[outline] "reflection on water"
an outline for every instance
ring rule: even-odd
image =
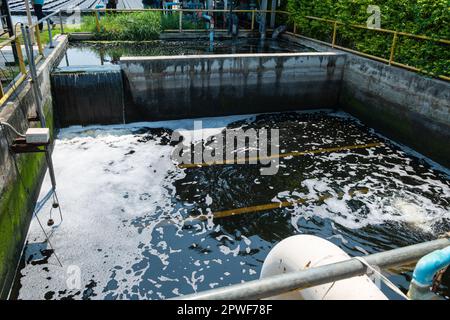
[[[174,55],[220,54],[243,53],[266,53],[289,52],[305,52],[312,51],[312,49],[299,45],[292,44],[287,41],[270,39],[263,41],[256,39],[239,39],[233,40],[215,41],[212,50],[209,41],[174,41],[160,40],[141,43],[74,43],[69,46],[66,58],[61,61],[60,66],[75,65],[94,65],[113,64],[118,63],[121,56],[151,56]]]
[[[64,264],[80,266],[82,287],[67,289],[67,275],[43,243],[43,236],[35,221],[31,225],[20,282],[19,298],[134,299],[138,298],[157,299],[172,297],[258,278],[263,261],[272,247],[281,240],[294,234],[314,234],[331,241],[353,256],[382,251],[433,239],[450,228],[450,181],[448,173],[434,169],[425,161],[407,153],[342,113],[285,113],[267,115],[212,118],[203,121],[203,126],[215,134],[225,128],[280,128],[280,152],[284,153],[381,141],[382,145],[377,147],[294,157],[281,160],[278,174],[274,176],[261,176],[258,165],[221,165],[197,168],[181,169],[169,159],[174,147],[168,142],[173,129],[180,128],[192,133],[192,120],[183,120],[110,127],[64,129],[56,143],[54,161],[65,219],[62,225],[53,232],[52,243]],[[312,200],[292,207],[273,209],[217,219],[185,221],[190,215],[299,199]],[[399,269],[388,277],[405,292],[409,284],[411,272]],[[317,200],[325,194],[331,196],[322,201]],[[43,192],[50,186],[46,180]],[[45,210],[41,213],[43,218],[48,214]]]

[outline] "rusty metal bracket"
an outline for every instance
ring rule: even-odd
[[[10,147],[10,151],[16,154],[29,153],[43,153],[47,152],[47,147],[48,147],[50,143],[41,144],[37,144],[27,143],[25,138],[18,138],[13,141],[13,142]]]

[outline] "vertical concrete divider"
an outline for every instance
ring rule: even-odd
[[[325,108],[334,108],[338,106],[340,89],[346,55],[327,52],[308,53],[242,54],[144,57],[123,57],[120,61],[124,79],[127,121],[155,120],[265,112],[269,112]]]
[[[124,101],[122,77],[120,66],[114,65],[106,65],[104,66],[72,66],[58,68],[53,71],[51,75],[52,85],[52,90],[55,100],[57,122],[62,127],[73,125],[106,124],[124,123]]]

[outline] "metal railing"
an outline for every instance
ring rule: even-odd
[[[395,61],[395,54],[399,44],[399,37],[405,37],[420,40],[424,40],[446,45],[450,45],[450,40],[435,38],[423,35],[419,35],[398,31],[380,28],[370,28],[364,25],[352,24],[346,24],[340,21],[309,16],[304,17],[309,20],[324,22],[332,25],[332,33],[330,37],[332,39],[329,43],[313,39],[312,40],[318,41],[334,48],[353,53],[391,65],[417,72],[425,73],[429,74],[430,73],[419,68],[401,63]],[[384,58],[345,47],[337,44],[337,35],[339,26],[361,29],[380,33],[391,34],[392,36],[392,41],[389,52],[389,59]],[[442,75],[434,75],[444,80],[450,81],[450,77]],[[295,23],[293,33],[296,34],[300,34]]]
[[[15,35],[3,40],[0,44],[0,55],[3,59],[4,65],[0,66],[0,74],[4,76],[7,71],[14,75],[9,83],[4,84],[0,81],[0,107],[14,94],[16,89],[20,86],[27,77],[31,70],[41,59],[45,58],[44,53],[44,43],[41,38],[41,32],[39,28],[39,23],[47,24],[48,40],[48,44],[50,48],[54,48],[53,41],[53,32],[50,23],[50,19],[58,14],[61,33],[64,33],[64,26],[62,16],[62,8],[35,22],[31,25],[27,25],[20,23],[16,23],[14,31]],[[8,60],[5,56],[4,48],[11,46],[14,58],[13,62]],[[31,50],[27,51],[26,40],[30,40],[30,46]],[[34,45],[36,46],[37,54],[34,51]],[[31,56],[33,61],[29,60]],[[26,53],[23,53],[24,48]]]
[[[398,62],[395,55],[399,45],[399,37],[404,37],[424,41],[429,41],[440,44],[446,45],[450,45],[450,40],[435,38],[423,35],[418,35],[410,33],[380,28],[369,28],[368,26],[355,24],[348,24],[335,20],[309,16],[304,17],[309,20],[321,22],[332,25],[332,29],[330,37],[331,41],[326,42],[315,39],[310,39],[320,43],[325,44],[333,48],[349,52],[412,71],[431,75],[450,82],[450,77],[443,75],[436,75],[417,67]],[[388,59],[375,55],[367,53],[337,44],[337,40],[339,27],[347,27],[367,30],[372,32],[383,33],[392,35],[392,41],[390,47]],[[95,11],[97,32],[101,32],[101,24],[100,13],[117,12],[137,12],[148,11],[177,14],[179,15],[178,29],[174,30],[168,29],[164,31],[196,31],[199,29],[183,29],[183,13],[194,13],[203,12],[229,14],[230,10],[208,9],[97,9],[88,11]],[[255,31],[255,26],[259,15],[272,13],[272,10],[250,10],[238,9],[231,12],[238,14],[251,14],[250,27],[241,29],[243,31]],[[284,15],[292,26],[287,33],[303,36],[299,27],[293,20],[292,16],[289,12],[276,9],[274,19],[278,15]],[[227,29],[214,28],[218,31],[224,31]]]
[[[101,17],[100,13],[123,13],[146,12],[159,12],[165,14],[176,14],[179,16],[178,25],[178,29],[167,29],[163,31],[181,31],[179,32],[188,31],[197,31],[203,29],[183,29],[183,22],[185,18],[183,18],[183,14],[188,13],[192,14],[197,13],[216,13],[229,14],[231,10],[217,9],[173,9],[151,8],[147,9],[89,9],[80,11],[83,13],[89,12],[93,12],[96,18],[96,23],[97,31],[101,32]],[[231,13],[246,14],[251,14],[251,19],[250,28],[240,29],[243,31],[254,31],[255,29],[256,20],[257,16],[264,13],[267,14],[272,12],[269,10],[241,9],[233,9]],[[215,28],[216,31],[223,31],[228,30],[223,28]],[[283,12],[285,11],[277,11],[277,13]]]

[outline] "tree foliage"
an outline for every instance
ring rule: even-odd
[[[346,24],[353,24],[366,25],[367,20],[371,14],[367,12],[367,6],[376,4],[381,10],[381,28],[444,39],[450,39],[450,0],[314,0],[288,0],[287,8],[291,14],[291,19],[296,23],[301,34],[326,41],[331,42],[333,25],[307,19],[305,16],[313,16],[341,21]],[[409,38],[404,36],[399,36],[394,57],[395,61],[426,70],[434,74],[450,76],[450,45],[440,44],[432,41]],[[354,28],[346,26],[338,26],[337,43],[344,46],[388,59],[390,55],[393,35],[377,31]]]

